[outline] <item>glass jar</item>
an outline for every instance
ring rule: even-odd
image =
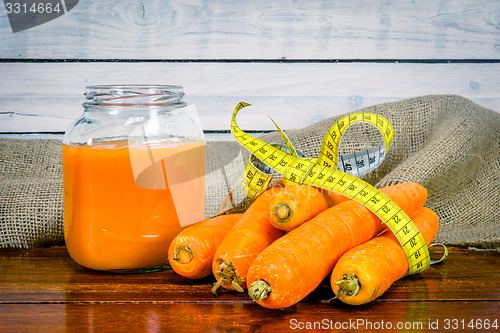
[[[205,139],[194,106],[188,106],[183,100],[183,88],[178,86],[112,86],[103,85],[86,87],[84,113],[74,121],[65,134],[63,144],[64,200],[64,232],[66,245],[70,256],[78,263],[90,269],[114,271],[133,270],[153,270],[161,268],[168,263],[168,247],[173,238],[179,233],[183,226],[203,220],[205,216]]]

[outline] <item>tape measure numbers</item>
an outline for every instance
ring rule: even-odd
[[[333,167],[346,172],[354,176],[360,176],[373,170],[381,164],[388,150],[394,136],[394,131],[392,126],[388,120],[380,115],[362,112],[364,113],[354,113],[340,118],[328,131],[323,140],[318,160],[318,164]],[[378,128],[384,136],[384,144],[367,150],[346,155],[340,157],[341,161],[338,161],[340,141],[343,134],[351,125],[360,122],[368,123]]]
[[[236,123],[236,114],[250,103],[240,102],[234,110],[231,121],[231,131],[236,140],[252,153],[251,162],[252,167],[247,167],[246,179],[249,195],[256,195],[267,188],[265,178],[272,174],[272,170],[281,174],[285,180],[293,183],[311,185],[340,193],[364,205],[379,217],[393,232],[402,246],[407,256],[409,267],[407,275],[419,273],[427,269],[430,264],[430,256],[424,238],[407,214],[382,193],[371,185],[357,177],[372,170],[383,161],[394,135],[394,131],[388,120],[379,115],[361,112],[348,115],[341,118],[330,128],[322,143],[319,157],[315,159],[299,157],[297,151],[292,148],[287,151],[296,151],[295,156],[283,151],[283,146],[269,144],[242,131]],[[350,154],[343,157],[344,162],[338,167],[338,155],[340,139],[349,126],[356,122],[364,122],[374,125],[382,132],[384,139],[384,144],[360,153]],[[355,164],[357,168],[351,167],[351,174],[344,171],[350,163]],[[285,135],[284,139],[287,146],[291,144]],[[259,172],[263,166],[266,172]],[[261,162],[256,164],[255,159]]]

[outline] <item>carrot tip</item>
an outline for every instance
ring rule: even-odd
[[[257,280],[252,283],[249,289],[249,296],[255,301],[261,301],[269,296],[273,289],[272,288],[266,281],[262,280]]]
[[[344,274],[341,278],[341,279],[334,283],[339,287],[338,297],[343,296],[356,296],[360,290],[361,288],[358,277],[353,273],[347,273],[349,274]]]
[[[173,258],[176,261],[182,264],[187,264],[191,262],[193,258],[193,254],[189,247],[185,246],[180,246],[175,250]]]

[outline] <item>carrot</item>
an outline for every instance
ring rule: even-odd
[[[337,192],[324,189],[319,189],[322,191],[323,195],[327,198],[329,208],[330,207],[331,207],[342,202],[346,201],[351,199]]]
[[[331,277],[331,285],[336,297],[345,303],[353,305],[365,304],[375,299],[381,295],[396,281],[404,276],[408,270],[408,261],[405,252],[395,236],[390,230],[386,230],[383,234],[355,247],[344,254],[338,261],[333,270]],[[437,216],[431,209],[424,207],[409,216],[412,220],[424,238],[427,246],[437,234],[439,226],[439,221]]]
[[[256,199],[245,212],[236,225],[229,231],[216,251],[212,264],[212,271],[217,280],[212,289],[213,294],[221,286],[226,289],[243,292],[246,287],[246,276],[248,268],[255,257],[270,244],[284,234],[284,232],[273,227],[269,222],[267,211],[269,202],[275,194],[284,189],[284,187],[273,187],[259,195]]]
[[[321,282],[332,270],[336,262],[342,254],[351,248],[372,238],[386,228],[382,221],[366,207],[355,201],[349,200],[329,208],[277,240],[263,251],[254,261],[248,271],[247,278],[247,285],[250,297],[261,305],[267,308],[277,309],[289,307],[301,300],[317,287]],[[415,183],[405,183],[387,187],[380,190],[397,205],[407,213],[411,213],[423,206],[427,197],[427,192],[425,188]]]
[[[228,215],[222,215],[199,222],[184,229],[174,238],[169,247],[168,253],[168,257],[170,265],[175,272],[182,276],[193,279],[199,279],[210,275],[212,271],[211,267],[214,255],[217,247],[227,233],[236,223],[243,214],[230,214]]]
[[[269,203],[269,220],[275,227],[281,230],[289,231],[323,211],[329,207],[329,198],[326,197],[321,190],[313,186],[305,185],[288,185],[285,189],[274,196]]]

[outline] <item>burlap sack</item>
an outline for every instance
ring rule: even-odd
[[[500,185],[499,151],[500,145],[500,113],[487,109],[461,97],[447,96],[424,96],[365,108],[359,111],[378,113],[389,119],[395,130],[395,137],[384,162],[374,171],[362,177],[371,184],[380,187],[407,181],[419,182],[429,190],[429,197],[426,205],[434,210],[440,218],[440,230],[435,240],[447,244],[500,251],[500,215],[499,211]],[[63,242],[62,165],[61,143],[56,140],[28,140],[0,139],[0,247],[29,248]],[[210,142],[208,146],[207,163],[208,169],[213,171],[207,180],[212,189],[206,205],[211,214],[216,213],[228,190],[238,178],[249,154],[235,142]],[[333,117],[305,128],[286,131],[294,146],[311,158],[318,155],[322,140],[328,129],[339,117]],[[342,139],[341,154],[369,148],[380,143],[380,134],[372,125],[358,124],[349,129]],[[270,133],[262,137],[267,143],[282,142],[278,133]],[[244,199],[235,210],[243,210],[250,201]],[[232,161],[237,164],[230,168],[223,168]]]
[[[358,111],[377,113],[385,116],[394,127],[395,136],[385,160],[378,168],[362,178],[378,188],[406,181],[414,181],[428,188],[429,195],[426,206],[434,210],[440,218],[440,229],[435,241],[451,245],[500,250],[500,113],[487,109],[459,96],[445,95],[443,96],[425,96],[368,107]],[[286,132],[292,142],[311,158],[317,156],[321,145],[321,140],[328,129],[339,117],[334,117],[305,128]],[[348,131],[342,139],[341,150],[345,153],[370,148],[378,131],[371,125],[355,127]],[[274,133],[265,138],[266,142],[279,139]]]

